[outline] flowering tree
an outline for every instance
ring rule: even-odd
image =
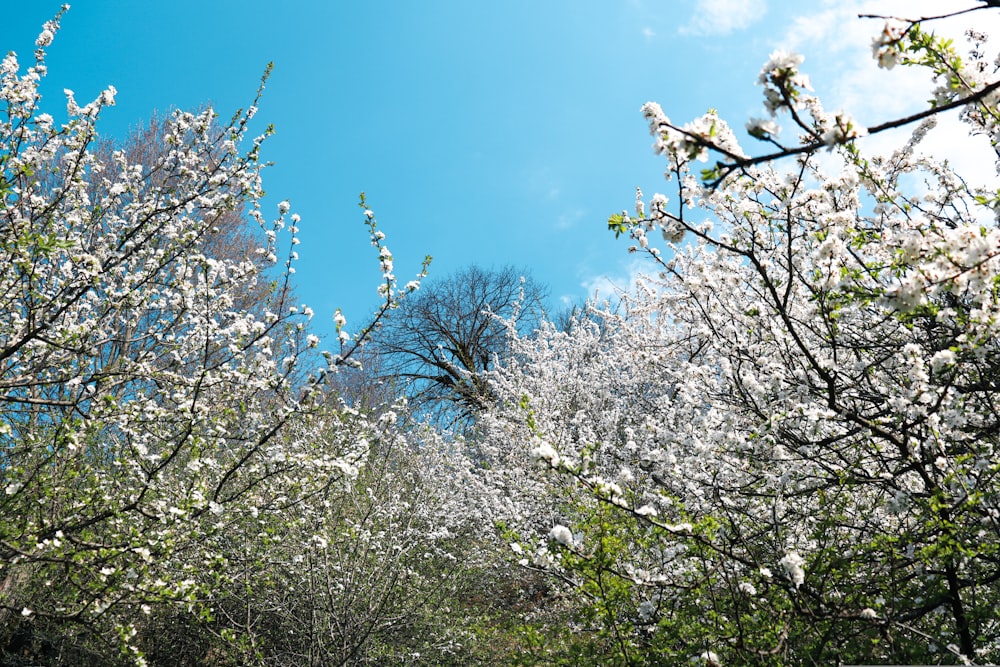
[[[201,251],[210,258],[253,262],[257,269],[258,280],[255,285],[246,285],[247,291],[243,296],[237,296],[234,305],[237,309],[251,311],[257,316],[261,316],[269,299],[274,298],[290,303],[289,286],[283,275],[282,285],[270,269],[273,263],[259,249],[267,245],[266,229],[261,224],[249,224],[244,206],[227,211],[220,209],[200,242]],[[134,129],[122,140],[99,137],[94,145],[95,159],[105,166],[105,176],[113,182],[120,176],[120,163],[113,158],[116,151],[124,152],[125,162],[135,168],[142,166],[152,183],[162,187],[170,173],[158,167],[164,156],[172,149],[169,118],[156,113],[147,123]],[[214,115],[209,133],[218,136],[225,131]],[[99,183],[91,183],[91,197],[99,195]],[[272,305],[270,310],[275,310],[279,305]]]
[[[23,73],[13,52],[0,62],[0,449],[0,653],[3,661],[23,659],[52,664],[144,663],[146,652],[163,664],[208,656],[248,664],[278,660],[276,629],[311,633],[308,640],[287,643],[314,656],[311,664],[350,661],[391,624],[421,614],[440,585],[420,583],[416,563],[448,562],[441,544],[461,531],[461,514],[442,511],[448,486],[414,490],[416,471],[431,464],[431,446],[420,461],[401,456],[406,441],[387,426],[328,403],[321,379],[352,359],[370,328],[352,338],[337,313],[341,352],[318,355],[319,338],[308,331],[310,309],[292,301],[290,282],[299,217],[282,201],[272,221],[262,210],[260,146],[268,133],[247,137],[257,102],[223,126],[211,110],[176,113],[154,127],[156,150],[115,149],[99,142],[96,125],[103,109],[115,102],[113,87],[82,107],[68,90],[65,123],[42,111],[39,84],[46,72],[45,51],[57,30],[61,13],[43,27],[31,65]],[[363,199],[370,236],[384,268],[377,323],[403,296],[383,258],[389,252]],[[371,589],[354,588],[346,602],[338,572],[372,573]],[[226,233],[247,241],[240,249],[219,247]],[[402,590],[419,591],[403,605],[395,603]],[[234,231],[241,220],[255,232]],[[279,262],[279,247],[291,248]]]
[[[613,215],[608,225],[660,265],[618,312],[593,311],[571,335],[550,328],[535,339],[516,339],[515,362],[495,373],[491,385],[504,404],[484,421],[500,478],[518,475],[531,481],[521,504],[500,508],[521,565],[549,572],[579,596],[578,626],[563,641],[601,644],[621,664],[697,661],[703,664],[825,664],[879,662],[995,661],[1000,657],[998,523],[997,317],[1000,252],[996,193],[976,191],[946,166],[918,154],[918,144],[941,110],[959,108],[971,132],[997,146],[997,87],[979,35],[968,59],[913,20],[888,22],[872,48],[881,66],[929,66],[937,78],[931,110],[867,129],[842,112],[828,113],[811,93],[797,55],[776,52],[760,73],[769,118],[748,123],[748,133],[778,150],[755,157],[746,153],[727,124],[713,112],[681,128],[651,102],[642,108],[675,190],[673,206],[665,195],[636,199],[636,216]],[[856,138],[907,124],[916,124],[911,140],[889,156],[865,156]],[[777,119],[785,113],[801,137],[795,145],[779,143]],[[541,480],[522,472],[530,454],[548,475]],[[912,174],[922,177],[926,188],[908,192]],[[694,164],[715,155],[719,161],[698,173]],[[649,237],[660,231],[666,253]]]

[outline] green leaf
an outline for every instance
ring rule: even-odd
[[[612,214],[608,220],[608,226],[609,230],[614,231],[617,239],[622,233],[628,233],[630,225],[622,214]]]

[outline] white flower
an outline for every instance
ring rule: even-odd
[[[777,136],[780,130],[780,126],[772,119],[751,118],[745,125],[747,132],[753,137],[759,139],[765,139]]]
[[[594,480],[594,488],[597,493],[604,498],[615,499],[619,498],[623,495],[623,491],[617,483],[611,482],[601,479]]]
[[[665,217],[666,213],[666,207],[669,201],[667,197],[660,193],[655,193],[651,199],[650,208],[650,215],[652,219],[659,220]]]
[[[945,349],[935,353],[931,359],[931,366],[934,372],[938,373],[947,368],[954,365],[957,359],[955,353],[949,349]]]
[[[801,55],[778,50],[772,53],[769,60],[762,69],[758,78],[758,83],[764,86],[765,107],[770,115],[775,115],[778,110],[794,103],[799,89],[811,89],[809,78],[798,71],[798,67],[805,58]]]
[[[868,619],[872,620],[877,618],[877,613],[873,609],[869,608],[865,608],[859,613],[859,617],[864,619]]]
[[[804,60],[804,56],[797,53],[780,50],[776,50],[770,54],[769,60],[762,69],[758,77],[758,84],[767,84],[769,77],[784,73],[792,73],[797,72],[799,66]]]
[[[651,133],[656,134],[657,130],[656,125],[663,123],[668,123],[669,121],[662,108],[658,103],[650,101],[644,104],[641,108],[641,112],[650,124],[651,128]]]
[[[658,513],[656,509],[650,505],[645,505],[635,510],[635,513],[641,516],[650,516],[655,517]]]
[[[905,32],[906,26],[898,21],[888,21],[880,34],[872,40],[872,49],[873,57],[877,60],[879,68],[891,69],[902,60],[902,55],[899,42]]]
[[[670,220],[662,225],[661,230],[663,239],[669,243],[677,243],[681,242],[686,234],[686,228],[678,222]]]
[[[74,91],[70,89],[64,89],[64,94],[67,99],[67,112],[71,115],[75,115],[79,113],[80,109],[78,105],[75,100]]]
[[[786,574],[793,583],[798,587],[804,582],[805,573],[803,568],[804,560],[800,555],[794,552],[789,552],[779,561],[779,565],[783,568]]]
[[[705,651],[696,658],[695,662],[706,667],[720,667],[721,663],[716,653],[712,651]]]
[[[531,457],[547,462],[551,467],[557,467],[560,461],[560,456],[552,446],[538,437],[533,438],[536,445],[531,451]]]
[[[821,139],[826,146],[832,146],[841,143],[863,136],[867,135],[867,129],[862,126],[854,119],[849,115],[844,112],[839,112],[832,117],[832,123],[822,135]]]
[[[573,538],[572,533],[568,527],[560,524],[553,527],[549,534],[549,538],[565,546],[570,547],[573,545]]]
[[[108,106],[115,106],[115,98],[117,91],[114,86],[110,86],[100,94],[99,101],[101,105]]]
[[[278,209],[280,214],[283,215],[288,212],[290,208],[290,204],[288,200],[284,200],[278,204]]]

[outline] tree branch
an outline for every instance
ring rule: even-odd
[[[731,174],[735,171],[797,155],[811,153],[829,146],[821,141],[813,141],[800,146],[749,158],[740,158],[731,152],[704,140],[700,139],[706,147],[729,157],[733,161],[727,162],[716,161],[716,168],[720,175],[705,184],[711,188],[715,188]],[[978,102],[1000,88],[1000,79],[986,86],[971,95],[954,100],[944,105],[936,106],[908,116],[879,124],[866,128],[867,135],[872,135],[911,124],[947,111]],[[689,136],[695,136],[678,128],[671,127]]]

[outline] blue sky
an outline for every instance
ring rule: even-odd
[[[662,163],[653,154],[640,106],[649,99],[660,102],[671,119],[684,123],[713,106],[736,127],[761,112],[760,89],[752,84],[773,49],[786,46],[806,53],[805,67],[821,97],[849,104],[861,120],[874,123],[926,99],[926,85],[875,70],[867,46],[882,24],[855,18],[859,11],[912,12],[935,3],[914,1],[768,2],[764,0],[513,0],[492,3],[455,0],[287,0],[282,3],[258,0],[75,0],[49,53],[44,105],[58,110],[63,104],[62,88],[71,88],[82,105],[110,84],[118,88],[117,105],[102,116],[102,133],[120,136],[155,112],[212,104],[224,119],[250,103],[266,63],[276,63],[256,121],[274,124],[277,134],[266,143],[264,157],[276,164],[264,174],[271,210],[283,198],[302,216],[297,283],[298,296],[317,311],[316,328],[328,334],[334,308],[342,307],[355,331],[377,304],[378,264],[369,244],[356,198],[365,190],[395,257],[397,277],[404,283],[416,273],[425,254],[433,255],[432,278],[468,264],[522,267],[550,290],[552,307],[583,300],[595,287],[625,286],[638,268],[622,241],[606,231],[607,215],[632,206],[636,185],[649,195],[662,188]],[[59,2],[32,0],[5,8],[2,50],[13,50],[28,63],[41,25],[57,11]]]

